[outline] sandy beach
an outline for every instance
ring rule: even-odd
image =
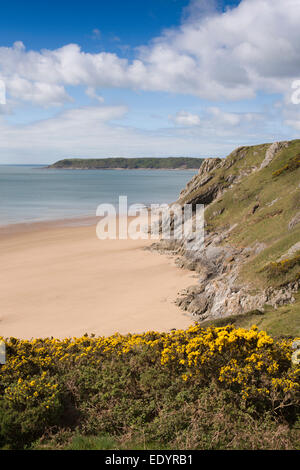
[[[193,273],[175,267],[173,259],[169,256],[151,252],[142,249],[154,242],[150,240],[99,240],[96,235],[95,221],[86,219],[78,226],[78,221],[26,224],[0,228],[0,256],[1,260],[0,283],[0,336],[25,338],[54,336],[60,338],[93,333],[97,335],[110,335],[116,332],[124,334],[131,332],[139,333],[147,330],[168,331],[172,328],[187,328],[193,321],[174,304],[177,292],[193,283]]]

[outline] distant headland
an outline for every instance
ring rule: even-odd
[[[93,170],[100,169],[160,169],[176,169],[180,170],[191,169],[199,169],[203,161],[203,158],[179,157],[167,157],[163,158],[103,158],[95,159],[73,158],[61,160],[45,168],[52,169],[80,169],[84,170],[93,169]]]

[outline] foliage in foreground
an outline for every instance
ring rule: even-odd
[[[109,448],[152,448],[150,442],[158,448],[203,449],[276,449],[299,448],[299,410],[300,366],[291,364],[292,340],[275,340],[254,326],[249,330],[232,326],[202,328],[197,323],[186,330],[175,330],[168,334],[153,332],[137,335],[102,337],[85,336],[71,339],[37,339],[28,341],[11,338],[6,340],[7,362],[0,368],[0,448],[20,448],[45,445],[51,448],[78,448],[80,441],[89,448],[92,444]]]

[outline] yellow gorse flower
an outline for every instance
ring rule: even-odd
[[[15,403],[42,401],[46,408],[50,407],[59,392],[59,384],[52,380],[51,373],[68,370],[72,365],[86,364],[101,367],[104,359],[117,359],[127,361],[131,357],[142,354],[151,362],[157,363],[157,367],[168,368],[179,373],[183,381],[198,380],[208,381],[215,380],[221,387],[232,387],[240,393],[242,398],[247,400],[250,395],[269,397],[276,392],[288,393],[299,389],[299,369],[291,364],[292,350],[290,340],[276,341],[254,325],[251,329],[237,328],[233,326],[203,328],[196,323],[186,330],[175,330],[170,333],[161,333],[153,331],[142,334],[121,335],[117,333],[109,337],[98,337],[85,335],[79,338],[68,338],[61,340],[53,338],[37,339],[30,341],[11,338],[5,341],[7,349],[7,362],[0,369],[0,378],[4,383],[14,382],[4,388],[4,397]]]

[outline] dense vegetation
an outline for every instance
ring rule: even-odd
[[[177,157],[169,157],[165,158],[114,158],[92,159],[67,159],[61,160],[50,166],[48,168],[67,169],[141,169],[198,169],[201,165],[203,159],[199,158]]]
[[[164,333],[150,332],[139,335],[116,335],[109,337],[85,337],[61,340],[51,338],[23,341],[11,338],[6,340],[7,363],[0,368],[0,448],[132,449],[137,448],[165,449],[278,449],[299,448],[300,421],[299,416],[300,360],[291,361],[293,352],[291,339],[276,340],[254,327],[248,330],[231,326],[203,328],[196,324],[187,329]]]

